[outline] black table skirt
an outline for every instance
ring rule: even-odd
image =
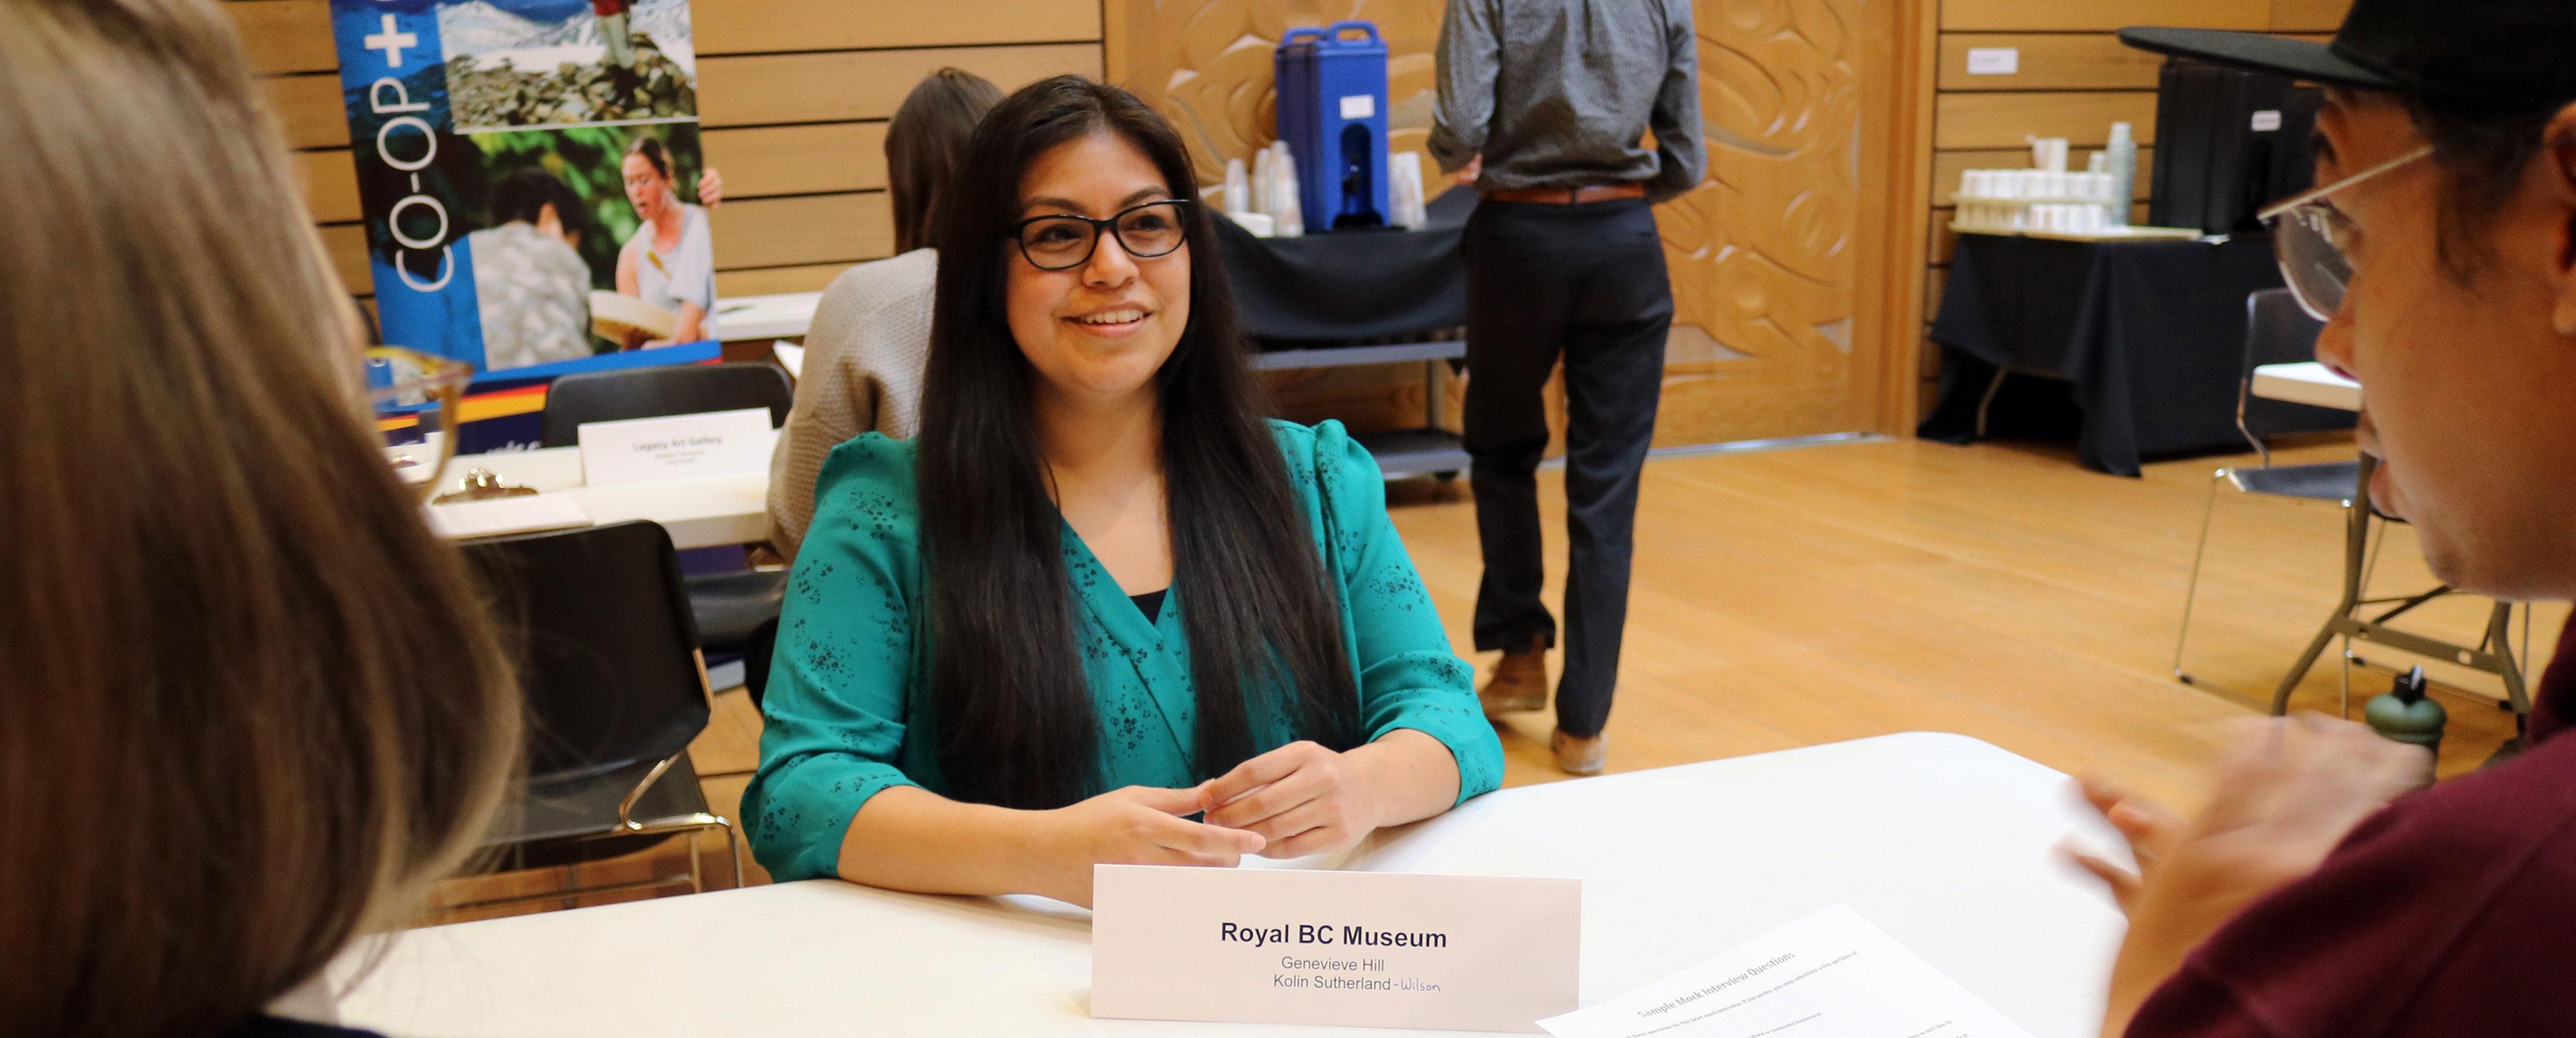
[[[1946,350],[1938,402],[1917,433],[1927,439],[1964,444],[1975,437],[1976,413],[1998,370],[2070,382],[2073,404],[2080,412],[2078,458],[2087,468],[2136,477],[2142,458],[2243,446],[2234,418],[2241,380],[2248,294],[2283,285],[2268,239],[2254,235],[2215,243],[2196,241],[2080,242],[1962,234],[1946,292],[1929,337]],[[2008,392],[1996,398],[1993,425],[2011,424],[2010,410],[2032,397]]]
[[[1457,187],[1430,202],[1428,223],[1419,229],[1349,229],[1294,238],[1257,238],[1220,214],[1217,218],[1219,245],[1236,300],[1243,330],[1264,348],[1281,348],[1408,339],[1465,324],[1465,275],[1459,252],[1464,226],[1478,203],[1474,192]]]

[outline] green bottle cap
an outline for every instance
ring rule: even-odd
[[[2426,680],[2421,666],[2396,681],[2390,692],[2372,698],[2365,706],[2365,720],[2374,731],[2390,740],[2437,749],[2442,738],[2447,720],[2447,710],[2426,695]]]

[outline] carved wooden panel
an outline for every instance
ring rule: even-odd
[[[1660,210],[1677,310],[1658,440],[1670,444],[1858,430],[1870,426],[1871,356],[1856,356],[1859,232],[1862,226],[1863,106],[1863,4],[1855,0],[1701,0],[1696,8],[1702,105],[1711,168],[1706,182]]]
[[[1434,49],[1445,4],[1442,0],[1113,0],[1109,7],[1109,73],[1112,79],[1150,101],[1172,119],[1192,145],[1204,183],[1221,182],[1225,159],[1249,157],[1276,137],[1273,49],[1288,29],[1354,19],[1375,22],[1389,49],[1389,118],[1391,151],[1422,151],[1431,124],[1434,92]]]
[[[1678,307],[1656,442],[1677,445],[1874,428],[1880,368],[1891,354],[1872,332],[1880,301],[1860,298],[1865,274],[1875,283],[1878,228],[1893,197],[1886,184],[1897,0],[1696,0],[1703,114],[1709,138],[1710,176],[1697,189],[1658,210]],[[1246,157],[1275,137],[1272,49],[1286,29],[1352,17],[1375,21],[1389,46],[1391,150],[1422,150],[1434,107],[1433,57],[1444,2],[1434,0],[1110,0],[1106,45],[1110,76],[1161,108],[1193,143],[1204,183],[1221,181],[1225,159]]]

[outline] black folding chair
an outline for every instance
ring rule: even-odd
[[[728,363],[708,365],[676,365],[571,374],[552,381],[542,417],[541,447],[577,446],[579,426],[586,423],[758,408],[769,408],[772,428],[782,425],[793,403],[793,387],[783,370],[770,364]]]
[[[462,547],[517,646],[529,714],[527,776],[500,824],[487,838],[486,872],[569,866],[630,854],[686,834],[690,849],[688,874],[479,902],[474,907],[660,887],[683,882],[704,891],[695,837],[710,828],[724,832],[735,887],[742,881],[734,824],[710,811],[686,748],[710,721],[710,698],[670,539],[657,523],[636,521],[467,542]]]
[[[2275,715],[2285,713],[2288,698],[2329,644],[2339,637],[2345,641],[2342,695],[2348,711],[2352,640],[2372,641],[2499,675],[2504,684],[2507,702],[2517,713],[2527,712],[2522,673],[2506,649],[2512,603],[2497,602],[2483,642],[2471,648],[2384,627],[2389,621],[2454,591],[2446,586],[2408,597],[2363,598],[2377,561],[2371,524],[2394,521],[2369,507],[2366,459],[2295,465],[2273,465],[2268,439],[2288,433],[2351,427],[2355,417],[2348,412],[2256,397],[2251,388],[2258,366],[2312,361],[2323,325],[2303,309],[2288,289],[2269,289],[2248,296],[2248,330],[2242,362],[2236,425],[2260,458],[2258,466],[2221,468],[2214,473],[2174,654],[2173,673],[2181,683],[2226,689],[2191,674],[2183,663],[2219,485],[2225,484],[2244,494],[2333,503],[2347,512],[2342,602],[2298,662],[2277,687],[2271,708]],[[2394,606],[2376,616],[2362,617],[2363,608]]]
[[[680,365],[566,375],[551,384],[542,418],[541,445],[547,447],[577,445],[579,427],[584,423],[758,408],[768,408],[773,429],[783,424],[793,404],[793,387],[782,368],[756,362],[707,365]],[[757,698],[759,677],[766,670],[765,646],[779,614],[788,575],[784,568],[760,568],[688,575],[685,580],[702,647],[711,653],[744,655],[751,693]]]

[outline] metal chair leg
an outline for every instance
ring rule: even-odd
[[[2346,502],[2347,515],[2343,590],[2340,603],[2278,687],[2270,711],[2275,716],[2284,715],[2291,695],[2327,647],[2337,636],[2351,633],[2352,613],[2359,603],[2369,535],[2370,510],[2367,504],[2368,482],[2375,467],[2373,459],[2364,454],[2359,465],[2359,481],[2354,498]]]
[[[2384,525],[2376,537],[2372,537],[2365,522],[2366,557],[2356,590],[2356,598],[2366,598],[2372,585],[2381,551],[2388,537]],[[2351,691],[2352,668],[2355,656],[2352,637],[2348,634],[2341,639],[2342,660],[2338,716],[2348,720]],[[2366,498],[2367,489],[2366,484],[2357,489],[2357,497],[2346,504],[2347,509],[2359,510],[2367,520],[2369,505]]]
[[[700,855],[698,832],[692,830],[687,837],[687,850],[689,861],[689,879],[693,894],[705,893]]]
[[[2514,660],[2517,679],[2523,674],[2528,673],[2531,666],[2533,614],[2534,610],[2527,601],[2522,607],[2522,648],[2519,657],[2514,657],[2509,648],[2506,655]],[[2517,714],[2517,743],[2527,737],[2527,713]]]
[[[732,821],[722,816],[714,816],[716,821],[724,831],[733,884],[731,889],[742,889],[744,881],[744,877],[738,831]]]
[[[1974,437],[1981,440],[1987,437],[1989,412],[2008,373],[2005,369],[1998,367],[1988,386],[1981,396],[1976,413],[1973,431]]]
[[[2340,670],[2338,701],[2338,716],[2348,720],[2351,692],[2352,664],[2354,656],[2352,649],[2352,639],[2348,636],[2341,638],[2341,651],[2342,663]]]
[[[2528,715],[2529,704],[2521,665],[2515,660],[2510,641],[2511,616],[2514,605],[2507,602],[2498,602],[2490,617],[2488,637],[2493,640],[2493,652],[2507,697],[2508,704],[2518,717]]]
[[[2223,468],[2213,474],[2204,511],[2204,517],[2187,586],[2185,601],[2172,664],[2172,671],[2176,679],[2185,685],[2197,685],[2196,679],[2184,669],[2183,663],[2192,614],[2196,601],[2197,584],[2204,563],[2208,539],[2214,516],[2214,508],[2220,482],[2228,478],[2231,470]]]

